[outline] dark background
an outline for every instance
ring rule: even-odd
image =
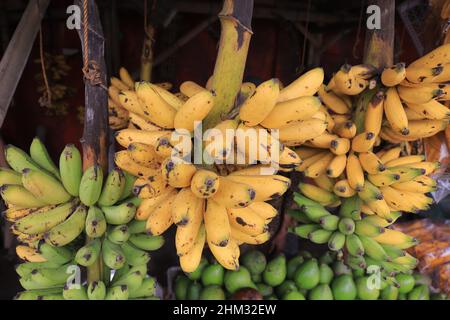
[[[251,40],[244,80],[257,83],[262,80],[275,77],[287,84],[304,71],[319,65],[324,68],[327,78],[344,63],[356,64],[361,62],[363,52],[367,1],[297,0],[255,0],[254,17],[252,21],[253,36]],[[67,99],[68,113],[63,116],[48,115],[45,109],[38,104],[39,96],[35,75],[41,72],[40,64],[34,62],[39,56],[39,34],[34,44],[32,52],[21,79],[1,131],[5,144],[13,144],[26,149],[34,136],[38,134],[43,138],[52,156],[56,159],[66,143],[79,143],[82,131],[78,108],[84,104],[84,87],[81,70],[82,64],[80,41],[76,32],[66,28],[66,8],[74,2],[63,0],[53,0],[42,23],[43,51],[53,54],[66,54],[66,61],[72,67],[69,74],[62,82],[74,90],[73,96]],[[116,75],[120,66],[124,66],[138,79],[140,59],[144,34],[144,0],[97,0],[106,38],[106,59],[109,75]],[[204,85],[213,71],[220,32],[220,23],[216,20],[197,34],[187,43],[153,69],[153,82],[171,82],[176,89],[182,81],[191,80]],[[217,16],[223,1],[215,0],[176,1],[172,0],[148,0],[147,7],[149,12],[148,21],[155,27],[154,48],[155,58],[174,46],[175,42],[211,16]],[[439,40],[439,20],[428,3],[436,3],[440,1],[413,0],[397,1],[395,52],[395,62],[410,62],[422,53],[436,46]],[[4,51],[26,5],[26,0],[0,0],[0,52]],[[14,257],[14,250],[4,248],[5,240],[0,253],[0,299],[10,299],[19,289],[13,266],[17,262]],[[160,270],[164,264],[164,257],[155,257]]]

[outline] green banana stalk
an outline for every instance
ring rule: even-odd
[[[109,206],[113,205],[118,202],[123,193],[123,190],[125,186],[125,177],[122,171],[118,168],[114,168],[114,169],[110,171],[107,177],[105,182],[99,199],[98,200],[98,204],[101,206]]]
[[[90,206],[88,211],[85,224],[85,231],[88,237],[95,238],[101,237],[106,231],[107,227],[107,223],[104,215],[101,209],[94,206]]]
[[[127,260],[125,256],[125,253],[121,246],[118,245],[113,243],[107,239],[106,238],[103,240],[102,247],[102,257],[105,264],[107,266],[112,269],[118,269],[122,268]]]
[[[7,184],[12,185],[22,185],[22,178],[21,174],[16,172],[16,171],[6,168],[0,168],[0,186],[3,185]]]
[[[23,169],[27,169],[25,168],[36,170],[42,170],[42,168],[35,162],[32,159],[26,152],[16,147],[8,144],[5,148],[5,154],[6,160],[9,166],[15,171],[22,174]]]
[[[87,290],[88,299],[91,300],[104,300],[106,296],[106,287],[103,281],[94,281],[90,283],[89,284]]]
[[[69,286],[66,284],[63,291],[63,296],[65,300],[88,300],[87,290],[85,286],[79,285],[73,285]]]
[[[54,246],[60,247],[70,243],[79,236],[82,232],[85,226],[85,222],[87,213],[87,208],[83,205],[79,205],[75,211],[63,222],[46,232],[44,236],[46,242]]]
[[[164,244],[165,241],[163,236],[152,236],[147,234],[141,233],[137,234],[132,234],[129,239],[129,243],[130,242],[135,246],[140,249],[148,251],[152,251],[160,249]]]
[[[109,287],[105,297],[105,300],[128,300],[129,296],[129,291],[127,286],[125,285],[121,285],[117,286]]]
[[[70,200],[71,196],[65,189],[61,182],[53,176],[42,171],[37,171],[29,169],[24,169],[22,175],[22,183],[25,188],[29,191],[39,200],[45,203],[50,204],[59,204],[64,203]]]
[[[80,265],[87,267],[91,265],[96,261],[100,254],[101,248],[101,240],[98,238],[94,238],[94,239],[90,241],[85,245],[78,250],[75,257],[75,262]]]
[[[40,200],[36,197],[29,191],[21,185],[9,185],[7,184],[0,187],[0,193],[4,201],[8,204],[17,206],[21,208],[30,208],[41,207],[46,205],[46,203]]]
[[[105,215],[106,220],[108,224],[117,225],[127,224],[129,222],[134,218],[136,211],[136,206],[131,202],[127,202],[114,206],[110,206],[100,207]]]
[[[43,233],[48,231],[52,228],[64,221],[76,208],[77,204],[77,200],[73,200],[73,201],[62,204],[51,210],[44,212],[39,212],[33,213],[24,217],[20,219],[14,224],[14,228],[22,233],[31,234]]]
[[[150,260],[150,256],[149,253],[136,247],[132,244],[129,242],[125,242],[121,247],[125,256],[127,263],[131,265],[132,266],[136,266],[145,264]]]
[[[59,170],[51,158],[45,146],[39,138],[35,137],[32,142],[30,146],[30,155],[32,159],[36,163],[41,167],[59,179],[61,179],[60,177]]]
[[[130,234],[128,230],[128,226],[124,224],[124,225],[111,226],[108,228],[107,235],[108,239],[112,242],[120,245],[124,243],[130,238]]]
[[[102,191],[103,177],[102,168],[98,165],[93,165],[85,170],[81,179],[79,191],[79,197],[82,203],[87,206],[91,206],[95,204],[98,200]]]
[[[61,153],[59,161],[59,168],[60,172],[61,180],[66,190],[73,196],[77,197],[79,194],[80,185],[83,172],[82,171],[82,160],[81,155],[78,149],[72,144],[68,144]]]

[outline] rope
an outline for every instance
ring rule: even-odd
[[[352,54],[355,59],[359,59],[359,57],[357,54],[357,48],[360,42],[360,36],[362,24],[363,13],[365,5],[365,1],[362,1],[361,4],[359,19],[358,24],[357,32],[355,42],[352,50]]]
[[[311,4],[311,0],[308,0],[307,13],[305,27],[305,32],[302,51],[301,68],[303,72],[305,59],[306,51],[307,39],[309,31],[310,15]]]
[[[39,31],[39,47],[40,59],[41,69],[42,73],[47,96],[42,96],[39,100],[39,104],[46,107],[51,108],[52,95],[47,76],[46,71],[45,64],[45,60],[43,46],[42,24],[43,23],[41,23]],[[39,16],[41,16],[41,12],[39,2],[39,0],[36,3],[38,11]]]
[[[106,90],[109,89],[103,84],[100,66],[98,64],[95,60],[89,60],[88,31],[89,31],[88,18],[88,0],[83,0],[83,44],[84,48],[83,63],[83,67],[82,69],[85,80],[89,81],[90,85],[95,86],[97,85]]]

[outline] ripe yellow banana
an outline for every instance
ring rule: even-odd
[[[152,198],[157,197],[167,192],[170,187],[165,180],[161,174],[161,173],[156,174],[156,175],[143,178],[139,178],[134,182],[133,189],[133,194],[141,199],[148,199]]]
[[[342,138],[352,139],[356,134],[357,129],[355,124],[351,121],[346,121],[344,122],[339,124],[334,127],[333,131]]]
[[[433,192],[436,190],[436,180],[433,179],[425,175],[421,175],[409,181],[401,182],[392,184],[392,187],[398,190],[410,192],[424,193]]]
[[[383,91],[378,91],[372,98],[368,104],[365,116],[364,123],[364,130],[367,132],[371,132],[375,135],[378,135],[381,129],[384,111],[385,95]]]
[[[442,64],[446,64],[450,63],[450,44],[444,44],[416,60],[409,65],[409,67],[433,67]]]
[[[204,246],[206,239],[206,233],[205,226],[202,224],[199,229],[193,244],[192,248],[187,253],[179,257],[181,269],[185,272],[191,272],[195,271],[200,263]]]
[[[132,112],[129,112],[129,119],[131,123],[139,128],[139,129],[147,131],[159,131],[163,130],[162,128],[157,126],[150,121],[144,118],[144,117]]]
[[[231,234],[231,230],[227,210],[225,207],[219,204],[212,200],[208,200],[206,210],[204,214],[204,220],[208,242],[214,245],[219,246],[226,246],[230,240]]]
[[[432,173],[436,170],[440,168],[441,164],[437,161],[433,162],[429,161],[423,161],[425,162],[420,162],[408,164],[407,163],[404,167],[408,168],[419,169],[419,173],[420,172],[425,175],[428,175]]]
[[[392,87],[396,86],[402,82],[407,76],[407,72],[404,63],[397,63],[397,64],[391,67],[387,68],[384,69],[381,75],[381,82],[387,87]]]
[[[168,188],[167,191],[156,197],[143,199],[137,209],[135,217],[136,220],[147,220],[149,216],[155,207],[167,198],[167,196],[171,194],[173,190],[172,188]]]
[[[376,139],[376,135],[372,132],[364,132],[355,136],[352,140],[352,145],[351,147],[354,152],[367,152],[371,150],[375,143]]]
[[[171,93],[168,88],[164,88],[158,85],[153,86],[153,87],[160,96],[170,105],[176,110],[179,110],[187,99],[183,100],[176,96],[176,95]]]
[[[248,234],[240,231],[234,228],[231,228],[231,234],[232,238],[239,242],[248,244],[257,245],[262,244],[266,242],[270,239],[270,235],[269,231],[264,232],[258,235],[254,236]]]
[[[135,84],[135,82],[127,70],[123,67],[122,66],[119,70],[119,76],[122,82],[126,84],[130,89],[133,89]]]
[[[161,171],[162,175],[169,185],[175,188],[182,188],[191,186],[191,181],[196,171],[195,165],[179,160],[179,161],[169,158],[167,158],[161,165]]]
[[[381,244],[390,245],[400,249],[406,249],[414,245],[418,242],[416,239],[397,230],[387,229],[385,229],[385,231],[379,235],[374,237],[373,239],[377,241],[377,242]]]
[[[324,85],[322,84],[318,90],[318,94],[321,100],[324,104],[324,105],[330,109],[335,113],[340,114],[344,114],[349,113],[350,110],[347,104],[338,96],[330,90]]]
[[[228,158],[231,154],[233,150],[234,146],[234,141],[235,131],[238,125],[238,121],[234,120],[224,120],[215,126],[207,135],[205,141],[205,151],[210,155],[213,160],[224,160]]]
[[[191,97],[202,91],[206,91],[205,88],[192,81],[184,81],[180,86],[180,92],[187,96],[187,97]]]
[[[196,214],[196,210],[203,199],[196,197],[194,193],[188,188],[184,188],[179,191],[174,200],[171,212],[172,212],[172,220],[174,224],[179,225],[183,225],[188,223]]]
[[[131,143],[127,149],[132,160],[140,165],[155,168],[159,167],[159,158],[155,151],[154,147],[145,144],[139,143]]]
[[[359,155],[358,155],[362,168],[369,174],[377,174],[385,170],[386,168],[384,164],[382,162],[373,152],[369,151],[370,152],[363,153],[359,153]]]
[[[146,178],[156,176],[161,172],[156,168],[150,168],[140,165],[132,160],[127,150],[123,150],[115,153],[115,162],[118,167],[134,176],[139,177]]]
[[[230,176],[228,177],[219,177],[219,189],[213,196],[209,198],[226,207],[227,208],[240,208],[248,206],[255,199],[256,193],[254,189],[250,185],[232,180],[232,179],[240,176]],[[248,177],[244,177],[244,181],[245,179]]]
[[[335,178],[339,177],[344,171],[346,167],[347,159],[347,155],[343,154],[344,155],[336,155],[331,161],[326,169],[326,173],[328,177]]]
[[[278,100],[280,102],[306,96],[313,96],[317,92],[319,88],[322,84],[324,79],[324,72],[322,68],[315,68],[300,76],[300,77],[284,88],[280,92]]]
[[[7,204],[17,206],[21,208],[30,208],[41,207],[47,205],[47,203],[39,199],[35,196],[29,191],[22,186],[16,185],[2,185],[0,188],[0,194],[3,199]]]
[[[394,86],[394,88],[389,88],[386,94],[386,99],[384,103],[384,109],[386,117],[391,127],[394,131],[406,136],[409,132],[408,125],[408,119],[406,115],[404,110],[403,105],[397,92],[397,90]]]
[[[315,113],[319,111],[321,104],[320,100],[316,97],[312,96],[305,96],[282,102],[277,103],[272,109],[270,113],[261,121],[261,126],[268,128],[281,128],[286,126],[303,120],[307,120],[311,118]]]
[[[404,107],[405,113],[409,121],[414,120],[420,120],[427,119],[427,116],[426,116],[421,113],[419,113],[408,107],[406,107],[405,109]],[[433,99],[432,101],[434,101]]]
[[[347,179],[343,179],[336,182],[336,184],[334,186],[333,191],[337,196],[345,198],[351,197],[356,194],[356,191],[355,190],[351,188]]]
[[[178,191],[174,189],[167,197],[164,201],[162,201],[154,207],[147,220],[146,225],[146,229],[148,233],[155,236],[160,235],[168,229],[173,223],[172,214],[171,210],[176,195]]]
[[[202,121],[209,113],[213,106],[214,97],[212,93],[208,91],[204,90],[189,98],[181,107],[177,112],[174,119],[174,126],[176,130],[184,129],[190,132],[194,131],[195,123]]]
[[[368,174],[368,180],[373,184],[378,187],[389,186],[395,183],[397,183],[400,178],[400,176],[387,170],[386,170],[381,173],[372,175],[373,174]]]
[[[253,197],[254,201],[266,201],[274,199],[279,197],[287,191],[291,184],[290,179],[280,175],[249,175],[245,176],[239,175],[232,175],[225,178],[235,183],[250,185],[251,190],[256,193]],[[220,185],[220,186],[218,194],[224,186]]]
[[[293,146],[301,144],[308,140],[312,139],[320,135],[325,132],[327,126],[325,122],[321,120],[317,119],[311,119],[295,123],[279,129],[279,138],[281,142],[288,146]]]
[[[420,209],[415,206],[415,203],[411,201],[412,199],[403,191],[397,190],[389,186],[381,188],[382,193],[385,200],[390,207],[398,211],[412,212],[414,213]]]
[[[317,154],[321,152],[321,150],[314,148],[307,147],[301,146],[303,147],[298,147],[294,150],[298,156],[302,159],[306,159]]]
[[[441,88],[439,84],[426,84],[419,87],[407,87],[402,85],[398,86],[398,93],[400,98],[407,103],[422,104],[430,102],[433,99],[438,98],[444,95],[445,93]]]
[[[354,153],[350,153],[347,158],[346,171],[347,178],[350,186],[355,190],[358,192],[361,191],[364,186],[364,174],[363,169],[360,162],[358,158]]]
[[[368,85],[368,81],[364,79],[356,77],[353,72],[350,72],[352,66],[345,65],[333,76],[334,80],[337,90],[342,93],[351,96],[360,94]]]
[[[298,187],[302,194],[314,201],[318,202],[323,205],[329,205],[337,201],[338,197],[333,193],[318,187],[311,184],[303,183],[299,183]]]
[[[408,108],[424,117],[428,119],[441,120],[446,119],[450,117],[450,111],[448,107],[435,100],[431,100],[430,102],[423,104],[416,104],[408,103]]]
[[[158,138],[159,138],[170,133],[171,132],[166,130],[162,131],[147,131],[135,129],[124,129],[117,132],[115,137],[117,142],[126,149],[131,143],[142,143],[148,145],[155,146]]]
[[[119,91],[128,90],[130,89],[130,87],[119,79],[115,77],[111,77],[110,81],[112,86],[116,87]]]
[[[330,145],[330,150],[333,154],[338,155],[343,155],[347,154],[351,147],[351,144],[350,139],[344,138],[338,138],[334,140],[333,140]]]
[[[404,165],[419,162],[421,162],[425,160],[425,156],[423,155],[409,155],[411,156],[406,156],[400,157],[396,159],[391,160],[385,163],[387,168],[388,167],[402,166]]]
[[[257,214],[254,210],[247,208],[235,209],[229,209],[227,210],[229,221],[231,227],[247,234],[254,236],[258,235],[264,232],[268,229],[266,221]]]
[[[146,115],[143,109],[142,103],[140,101],[135,91],[130,90],[126,90],[119,93],[117,97],[118,101],[118,104],[128,111],[136,114],[145,118],[148,120],[148,115]],[[114,99],[112,100],[117,103]]]
[[[234,239],[231,238],[226,247],[215,246],[214,244],[208,242],[208,246],[216,260],[225,268],[229,270],[239,270],[239,260],[240,252],[239,247]]]
[[[249,127],[257,125],[267,118],[275,106],[280,92],[278,79],[271,79],[265,82],[264,82],[257,87],[255,92],[244,102],[240,108],[239,112],[239,116],[246,126],[250,126]]]
[[[160,127],[169,129],[174,128],[174,120],[176,113],[176,109],[166,102],[151,84],[147,82],[142,81],[136,84],[136,93],[138,97],[142,102],[142,107],[145,114],[148,115],[148,119]]]
[[[175,242],[177,253],[180,257],[181,256],[189,252],[193,247],[195,243],[196,236],[198,232],[203,221],[204,211],[205,203],[204,205],[205,200],[201,199],[198,199],[195,209],[192,214],[184,224],[178,224],[175,237]]]
[[[388,162],[399,158],[402,150],[401,147],[394,147],[386,151],[381,155],[379,155],[377,154],[382,162],[382,163],[386,164]]]
[[[302,162],[302,160],[295,151],[287,147],[284,147],[279,156],[278,163],[280,171],[287,172],[291,171],[298,167]]]
[[[322,174],[318,177],[314,179],[315,184],[321,188],[326,190],[329,191],[333,191],[333,190],[335,183],[335,179],[328,177],[325,173],[323,174]]]
[[[326,170],[335,155],[332,153],[327,153],[323,157],[306,168],[304,172],[305,176],[312,178],[316,178],[323,174]]]

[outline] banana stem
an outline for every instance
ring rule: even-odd
[[[371,0],[367,5],[375,5],[375,8],[379,8],[380,20],[380,29],[370,29],[366,31],[364,55],[363,63],[372,65],[381,71],[386,67],[393,65],[393,57],[395,30],[395,1],[387,0]],[[367,109],[367,105],[379,88],[378,85],[375,89],[367,90],[358,96],[353,118],[357,128],[357,132],[360,133],[364,131],[364,121],[365,113]],[[378,13],[375,11],[374,15]]]
[[[103,168],[103,172],[107,172],[107,168],[108,132],[107,93],[102,87],[94,84],[87,80],[85,82],[85,116],[83,136],[81,140],[83,149],[83,170],[97,163]],[[86,43],[84,41],[84,24],[78,32],[82,45],[83,55],[87,55],[88,61],[96,64],[99,68],[99,77],[103,85],[107,85],[106,72],[106,68],[104,56],[104,38],[100,19],[96,3],[93,1],[87,1],[88,22],[88,29]],[[101,257],[94,264],[87,268],[87,273],[88,283],[99,280],[103,280],[103,269]],[[82,0],[75,2],[82,8]],[[91,240],[87,237],[87,243]]]
[[[241,87],[250,40],[252,34],[251,25],[251,21],[253,10],[253,0],[224,0],[222,11],[219,14],[221,25],[221,34],[218,53],[214,70],[212,81],[212,91],[215,93],[214,106],[203,123],[204,130],[213,127],[227,116],[229,112],[233,109]]]
[[[146,29],[146,34],[144,38],[143,47],[141,57],[140,81],[146,81],[150,82],[151,80],[153,61],[153,46],[154,28],[149,24]]]

